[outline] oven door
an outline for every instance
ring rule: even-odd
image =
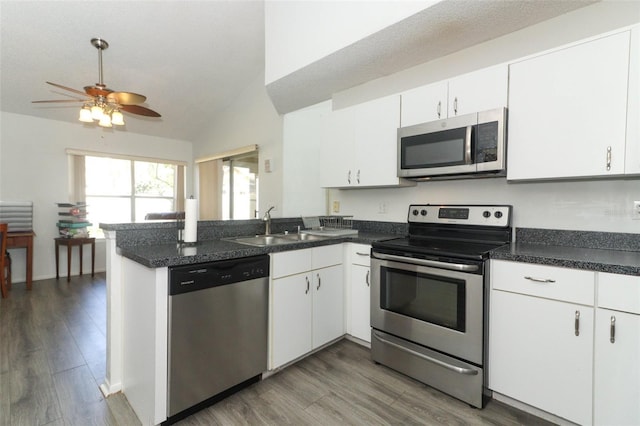
[[[481,261],[476,265],[443,264],[447,269],[435,266],[440,262],[382,254],[373,251],[371,261],[371,326],[376,329],[481,366],[483,362],[484,286],[483,275],[464,271],[483,268]]]

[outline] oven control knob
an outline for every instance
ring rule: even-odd
[[[489,218],[491,215],[490,211],[484,211],[483,213],[483,217],[485,218]]]
[[[420,213],[422,216],[426,216],[427,215],[427,211],[426,209],[422,209]]]
[[[499,219],[500,218],[504,215],[503,214],[501,211],[496,211],[494,214],[495,217]]]
[[[412,211],[412,213],[415,217],[416,216],[419,214],[419,210],[415,209]]]

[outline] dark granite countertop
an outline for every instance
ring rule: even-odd
[[[490,259],[496,259],[572,268],[603,272],[640,276],[640,251],[629,251],[609,249],[576,247],[527,243],[515,243],[493,250],[490,254]]]
[[[386,239],[397,238],[398,234],[392,234],[361,232],[356,236],[329,238],[325,240],[294,242],[263,247],[255,247],[223,239],[218,239],[203,241],[199,241],[192,246],[180,246],[175,243],[164,243],[118,247],[119,253],[123,256],[148,267],[153,268],[192,264],[272,253],[277,252],[350,242],[365,244],[370,244],[375,241],[381,241]]]

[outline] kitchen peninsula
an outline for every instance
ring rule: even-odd
[[[261,247],[245,245],[232,241],[232,237],[264,234],[264,222],[260,220],[198,222],[198,242],[193,245],[178,245],[175,221],[138,224],[100,224],[106,235],[107,245],[107,364],[105,382],[100,388],[105,395],[123,391],[143,424],[159,424],[167,419],[167,372],[168,276],[170,267],[254,256],[271,253],[335,245],[340,252],[342,243],[369,244],[374,241],[406,234],[406,224],[378,222],[358,222],[353,225],[359,231],[357,235],[309,241],[294,241],[290,243]],[[273,219],[272,230],[273,234],[295,233],[302,221],[298,219]]]

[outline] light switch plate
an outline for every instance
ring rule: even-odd
[[[635,220],[640,220],[640,201],[634,201],[633,204],[632,219]]]

